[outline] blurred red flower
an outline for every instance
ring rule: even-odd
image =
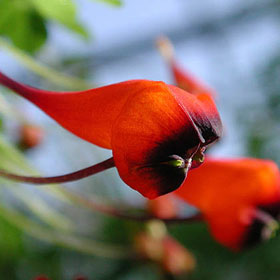
[[[206,158],[204,164],[198,169],[189,171],[188,180],[183,183],[182,187],[177,190],[175,194],[187,202],[197,207],[202,213],[215,239],[222,244],[236,250],[252,245],[263,239],[267,239],[273,236],[278,229],[278,220],[280,212],[280,176],[278,167],[274,162],[267,160],[245,158],[239,159],[220,159]]]

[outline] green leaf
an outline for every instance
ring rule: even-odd
[[[103,2],[109,4],[117,6],[121,6],[122,4],[123,3],[119,0],[93,0],[99,2]]]
[[[35,9],[31,8],[24,2],[15,0],[16,1],[6,0],[0,0],[0,34],[11,39],[14,45],[24,50],[29,52],[33,52],[39,49],[45,42],[47,38],[47,33],[45,24],[43,18],[37,13]]]
[[[81,24],[77,21],[76,12],[76,8],[73,2],[70,0],[28,0],[41,15],[45,18],[51,20],[57,21],[65,26],[71,30],[81,35],[86,38],[88,37],[88,33]]]

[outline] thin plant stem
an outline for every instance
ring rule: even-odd
[[[74,202],[79,204],[91,210],[95,211],[111,216],[118,218],[136,221],[141,222],[158,219],[166,223],[175,223],[190,222],[188,223],[194,222],[198,222],[203,220],[203,215],[199,213],[189,217],[184,217],[164,218],[160,218],[156,216],[148,214],[136,215],[127,213],[127,210],[120,210],[112,206],[107,205],[95,202],[95,201],[88,199],[81,195],[77,193],[62,186],[60,186],[61,190],[68,198]],[[130,210],[136,210],[135,208]]]
[[[25,176],[19,175],[2,170],[0,170],[0,175],[1,177],[16,181],[27,183],[36,184],[41,184],[62,183],[74,181],[91,176],[92,175],[99,173],[115,166],[114,160],[112,157],[102,162],[86,168],[67,174],[58,176],[48,177],[41,177]]]
[[[103,203],[98,203],[95,201],[87,198],[67,188],[63,187],[59,185],[51,185],[44,189],[45,191],[49,191],[59,198],[68,203],[72,203],[74,205],[79,205],[89,209],[95,211],[118,218],[126,219],[131,220],[142,222],[147,221],[154,219],[159,219],[158,217],[151,215],[146,214],[144,215],[138,215],[130,214],[126,211],[117,209],[115,207],[106,205]],[[112,157],[94,166],[72,173],[68,174],[66,178],[63,176],[53,177],[49,177],[54,179],[45,178],[37,177],[33,177],[17,176],[17,175],[8,173],[4,171],[0,171],[0,175],[15,180],[29,182],[37,184],[39,180],[43,184],[49,183],[53,180],[57,183],[58,179],[62,182],[70,181],[71,177],[74,181],[74,179],[83,178],[97,173],[112,167],[115,165]],[[8,147],[8,152],[7,157],[16,159],[15,165],[24,166],[23,160],[17,151],[13,149],[5,142],[1,141],[1,136],[0,139],[0,149],[2,143],[3,147],[6,147],[4,150],[6,152]],[[167,219],[162,219],[163,222],[168,223],[191,222],[195,222],[203,220],[202,215],[198,214],[190,217],[182,217]],[[22,179],[27,179],[28,177],[31,181],[24,180]],[[138,210],[136,209],[130,209],[133,210]]]

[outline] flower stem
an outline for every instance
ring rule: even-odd
[[[62,183],[66,182],[75,181],[93,175],[106,170],[115,166],[114,160],[113,157],[102,162],[92,166],[79,170],[75,172],[63,175],[51,177],[42,177],[24,176],[11,173],[7,172],[3,170],[0,170],[0,177],[2,177],[16,181],[34,184],[41,184]]]
[[[78,203],[91,210],[95,211],[111,216],[122,219],[125,219],[134,221],[143,222],[153,220],[160,220],[165,223],[169,223],[192,222],[197,222],[203,220],[203,216],[199,213],[192,216],[186,217],[164,218],[161,219],[156,216],[148,214],[142,214],[140,215],[127,213],[128,209],[124,210],[118,210],[120,209],[113,206],[106,205],[102,203],[98,203],[91,199],[89,199],[77,193],[62,186],[60,186],[61,191],[71,200],[76,203]],[[136,210],[135,208],[130,210]]]

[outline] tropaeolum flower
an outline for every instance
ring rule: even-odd
[[[174,193],[179,197],[198,208],[202,213],[209,226],[212,233],[216,240],[222,244],[236,250],[255,244],[263,239],[267,239],[273,236],[279,228],[277,219],[279,219],[280,211],[280,175],[278,167],[273,161],[247,158],[235,159],[215,159],[206,157],[204,164],[196,170],[189,171],[188,180]]]
[[[221,135],[222,125],[219,115],[212,97],[204,93],[193,95],[177,87],[160,82],[145,80],[132,80],[94,89],[77,92],[55,92],[37,89],[15,81],[0,72],[0,84],[9,88],[39,107],[62,126],[79,137],[103,148],[112,149],[113,157],[93,167],[64,176],[44,178],[38,178],[19,176],[3,172],[0,174],[9,178],[34,183],[64,182],[85,177],[111,167],[116,166],[120,176],[125,183],[146,197],[151,199],[175,190],[184,182],[188,170],[199,165],[203,160],[203,153],[206,147],[218,139]]]

